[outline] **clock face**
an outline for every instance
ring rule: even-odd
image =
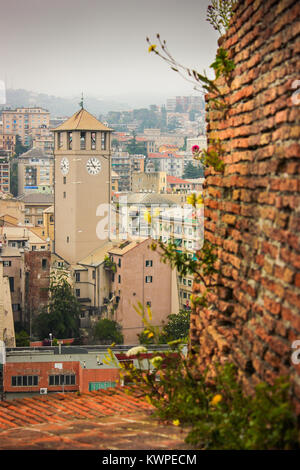
[[[101,170],[101,164],[100,160],[94,157],[92,157],[87,161],[86,166],[87,170],[90,175],[98,175]]]
[[[62,159],[60,163],[60,169],[63,175],[67,175],[69,171],[69,162],[67,158],[65,157],[63,158]]]

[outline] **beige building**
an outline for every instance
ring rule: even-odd
[[[0,150],[3,150],[7,152],[11,158],[13,156],[15,152],[16,136],[11,134],[5,134],[0,132]]]
[[[14,218],[17,224],[19,223],[24,226],[24,221],[25,207],[24,202],[13,197],[1,197],[0,200],[0,212],[1,216],[10,216]]]
[[[111,130],[82,108],[62,124],[53,130],[55,137],[55,252],[71,264],[75,264],[101,245],[107,238],[107,211],[111,196],[111,187],[110,148]]]
[[[49,123],[50,115],[48,111],[42,108],[38,107],[33,107],[29,108],[18,108],[14,110],[3,110],[2,114],[3,128],[3,133],[8,134],[19,135],[23,144],[24,145],[29,146],[31,142],[32,137],[31,133],[32,129],[36,129],[42,126],[49,127]]]
[[[27,226],[2,226],[0,229],[0,247],[9,247],[21,249],[27,249],[31,251],[43,251],[48,250],[50,246],[50,242],[40,235],[34,232],[34,227],[31,231]]]
[[[20,249],[16,247],[7,246],[2,248],[1,252],[1,256],[3,267],[3,273],[7,278],[9,282],[10,291],[12,308],[14,321],[21,321],[22,317],[21,310],[22,312],[23,294],[23,290],[22,285],[23,281],[22,277],[23,265],[23,260]]]
[[[167,186],[167,176],[166,172],[147,172],[145,173],[139,172],[132,174],[132,192],[135,193],[142,192],[146,192],[165,193]]]
[[[43,226],[44,222],[43,214],[45,209],[49,208],[49,207],[53,206],[54,198],[53,194],[47,194],[37,192],[35,193],[27,194],[18,197],[18,200],[23,202],[24,206],[24,225],[30,225],[38,227]]]
[[[3,273],[3,263],[0,257],[0,341],[4,342],[6,347],[16,347],[15,336],[13,316],[11,298],[9,280]]]
[[[111,186],[112,196],[114,193],[119,191],[119,183],[120,177],[116,172],[112,170],[111,173]]]
[[[54,172],[54,159],[52,155],[46,154],[40,148],[33,148],[18,157],[18,194],[21,195],[36,192],[51,193],[53,192],[54,178],[53,180]]]

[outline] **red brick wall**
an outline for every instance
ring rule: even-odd
[[[272,383],[276,376],[289,374],[293,385],[294,398],[300,413],[300,367],[291,362],[293,340],[300,339],[300,184],[299,106],[293,85],[300,75],[297,71],[300,47],[299,35],[300,31],[299,17],[300,5],[296,0],[239,0],[229,31],[219,44],[229,51],[236,66],[230,88],[221,76],[217,81],[230,107],[226,117],[222,111],[212,110],[207,113],[208,138],[220,139],[225,150],[225,174],[215,173],[211,168],[206,172],[205,195],[205,238],[218,247],[220,287],[216,295],[211,295],[212,306],[210,310],[194,308],[191,321],[191,341],[194,346],[200,346],[198,361],[200,370],[214,361],[232,361],[237,364],[246,390],[251,391],[256,383],[262,380]],[[200,292],[201,286],[195,282],[194,293]]]
[[[61,373],[67,374],[68,373],[74,373],[76,376],[76,385],[65,385],[64,388],[67,391],[72,391],[79,390],[79,362],[70,361],[61,363],[64,365],[62,370],[54,368],[54,362],[34,362],[6,363],[4,367],[4,392],[39,392],[39,388],[47,388],[49,392],[53,391],[62,391],[62,386],[49,386],[48,376]],[[39,379],[38,386],[24,387],[11,386],[11,377],[19,375],[38,375]]]
[[[51,257],[51,251],[29,251],[25,253],[25,270],[26,274],[25,289],[25,307],[28,311],[30,310],[32,315],[36,315],[43,306],[47,305],[49,296],[50,271]],[[46,269],[42,269],[42,260],[47,259]]]
[[[55,362],[36,362],[32,363],[28,362],[12,363],[6,363],[4,367],[4,392],[39,392],[39,388],[47,388],[49,392],[62,392],[62,385],[56,386],[49,386],[49,375],[64,374],[72,373],[76,375],[75,385],[64,385],[64,391],[72,391],[89,392],[89,382],[102,382],[111,381],[111,382],[119,380],[119,369],[86,369],[82,367],[78,361],[70,361],[66,362],[60,362],[64,365],[62,369],[54,368]],[[23,387],[11,386],[11,377],[19,375],[38,375],[39,377],[38,386]]]

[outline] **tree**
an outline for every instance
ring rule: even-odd
[[[190,162],[189,161],[184,170],[183,178],[186,179],[193,179],[200,178],[204,177],[203,168],[204,167],[197,167],[195,166]]]
[[[136,140],[136,136],[134,133],[132,138],[127,145],[126,150],[129,154],[133,155],[137,154],[138,155],[145,155],[147,156],[146,146],[145,142],[137,142]]]
[[[49,333],[52,333],[53,337],[62,338],[79,337],[79,328],[80,322],[79,318],[80,314],[80,305],[67,278],[67,273],[63,270],[56,275],[52,274],[50,278],[50,285],[49,289],[50,297],[48,305],[46,306],[33,322],[33,330],[36,335],[41,338],[48,337]]]
[[[19,135],[16,135],[15,153],[15,157],[16,157],[28,151],[28,147],[24,146],[22,143],[21,139]]]
[[[30,346],[30,338],[28,334],[25,330],[23,330],[19,332],[16,332],[15,339],[16,337],[16,347],[23,347]]]
[[[121,326],[115,321],[107,319],[101,319],[96,323],[94,330],[94,338],[98,340],[102,341],[106,343],[108,342],[110,343],[123,344],[124,339],[121,330]]]
[[[190,327],[190,310],[180,310],[178,314],[172,314],[168,316],[168,323],[163,327],[162,337],[164,338],[164,342],[168,342],[180,339],[184,339],[188,336]]]
[[[16,197],[18,194],[18,163],[17,159],[12,159],[10,162],[10,192]]]

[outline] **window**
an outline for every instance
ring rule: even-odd
[[[69,243],[70,239],[68,235],[67,238],[67,243]]]
[[[118,282],[121,283],[121,275],[119,275],[118,278]]]
[[[64,175],[63,180],[63,184],[66,184],[66,177]]]
[[[76,289],[75,292],[77,297],[80,297],[80,289]]]
[[[9,277],[10,292],[14,292],[14,277]]]
[[[11,379],[11,385],[14,386],[37,386],[38,384],[38,376],[36,375],[32,376],[12,376]]]
[[[118,266],[121,267],[121,258],[119,258],[118,262]]]
[[[32,251],[36,251],[36,246],[34,244],[32,247]]]
[[[63,198],[66,198],[66,192],[63,192]]]
[[[96,279],[96,272],[95,269],[92,273],[92,279]]]
[[[146,260],[145,265],[147,267],[152,267],[153,265],[153,261],[151,260]]]
[[[11,266],[12,262],[11,264],[11,261],[4,261],[3,264],[4,267],[8,267]]]
[[[152,276],[146,276],[145,281],[147,283],[152,283]]]
[[[116,281],[115,280],[115,275],[116,274],[112,273],[112,282]]]
[[[47,269],[47,259],[42,259],[42,269],[45,270]]]
[[[62,134],[60,131],[58,134],[58,149],[62,148]]]
[[[72,132],[68,132],[68,149],[71,150],[72,150]]]
[[[101,148],[102,150],[106,150],[107,140],[107,134],[106,132],[102,132],[101,135]]]
[[[86,146],[86,132],[82,131],[80,133],[80,148],[81,150],[85,150]]]
[[[188,280],[188,286],[192,287],[190,286],[192,286],[192,281],[190,280]]]
[[[75,273],[75,278],[76,282],[80,282],[80,273],[75,272],[77,273]]]
[[[147,301],[146,304],[146,306],[151,307],[151,301]]]
[[[68,385],[76,385],[75,374],[57,374],[55,375],[49,375],[49,386]]]
[[[95,132],[91,132],[91,149],[94,150],[96,149],[96,134]]]

